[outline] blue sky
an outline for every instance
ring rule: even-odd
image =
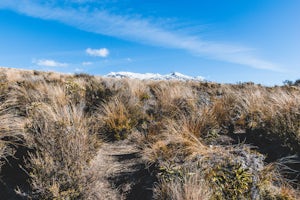
[[[128,71],[142,73],[148,72],[166,74],[174,71],[193,76],[202,76],[211,81],[234,83],[241,81],[251,81],[267,85],[280,84],[286,79],[293,80],[300,78],[300,0],[205,0],[188,0],[184,1],[174,0],[69,0],[49,0],[45,1],[33,0],[0,0],[0,66],[28,69],[47,70],[70,73],[83,72],[92,74],[103,75],[113,71]]]

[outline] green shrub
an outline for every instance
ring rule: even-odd
[[[227,162],[214,166],[208,170],[206,180],[211,180],[212,186],[214,189],[214,199],[230,199],[234,200],[243,199],[250,199],[251,190],[252,184],[252,175],[247,168],[243,168],[240,163],[238,164]]]

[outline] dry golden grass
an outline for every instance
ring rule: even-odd
[[[191,160],[198,155],[206,155],[212,153],[211,148],[204,144],[204,142],[199,135],[201,134],[200,130],[204,127],[195,127],[200,125],[198,124],[191,124],[184,121],[179,122],[170,120],[165,126],[165,130],[163,130],[161,134],[155,136],[156,142],[149,144],[147,148],[144,148],[143,155],[145,160],[147,160],[152,163],[164,161],[178,160],[178,159],[182,161],[187,160]]]
[[[154,199],[161,200],[159,199],[174,200],[208,200],[212,199],[212,191],[201,175],[199,173],[195,173],[191,174],[186,173],[182,179],[182,180],[177,179],[173,179],[169,181],[163,180],[160,184],[156,186]]]
[[[22,119],[16,117],[7,110],[6,110],[3,105],[4,104],[0,105],[0,171],[1,173],[1,168],[5,161],[7,157],[12,156],[14,156],[15,150],[14,146],[17,146],[24,136],[23,125],[24,127],[24,121],[22,121]]]
[[[89,162],[95,154],[95,148],[98,142],[88,135],[88,129],[86,125],[86,121],[83,116],[83,107],[61,106],[49,105],[41,103],[31,110],[29,114],[30,119],[27,125],[28,134],[27,137],[27,142],[34,151],[34,153],[30,154],[27,168],[30,173],[32,188],[38,197],[47,198],[56,198],[61,199],[72,198],[70,199],[79,198],[84,192],[84,183],[82,183],[83,175],[83,170],[88,167]]]
[[[107,139],[114,140],[118,140],[127,138],[128,135],[132,130],[136,123],[130,116],[130,114],[128,110],[122,102],[117,98],[116,98],[103,105],[102,110],[103,114],[99,119],[103,124],[103,129],[101,130],[104,134],[104,138],[107,137]]]
[[[187,85],[183,84],[180,82],[173,81],[169,82],[161,81],[159,82],[154,82],[149,85],[150,88],[156,101],[155,110],[156,114],[160,119],[165,117],[172,118],[176,117],[178,113],[183,112],[187,113],[195,109],[195,103],[197,99],[194,91]]]
[[[29,70],[23,70],[10,68],[0,67],[1,71],[1,73],[5,74],[7,78],[8,81],[11,82],[19,81],[24,79],[24,75],[33,74],[33,71]]]
[[[109,140],[111,145],[117,140],[123,140],[129,137],[131,142],[138,150],[145,164],[158,180],[153,189],[153,198],[160,199],[293,199],[299,199],[297,186],[287,181],[289,177],[275,167],[276,159],[299,153],[300,149],[300,87],[265,87],[249,83],[234,85],[210,83],[170,81],[145,81],[94,77],[86,74],[66,75],[33,71],[21,71],[10,69],[1,69],[0,94],[0,167],[9,165],[8,160],[22,160],[26,162],[20,167],[29,174],[24,181],[30,183],[27,189],[21,188],[19,194],[36,199],[103,199],[103,195],[114,200],[126,194],[121,194],[111,185],[100,168],[105,165],[105,160],[101,160],[101,152],[108,150],[100,144]],[[12,157],[22,144],[26,152],[16,158]],[[110,169],[118,164],[106,157]],[[288,166],[293,168],[295,177],[300,165],[294,164]],[[265,157],[269,158],[267,166],[264,161]],[[18,185],[11,185],[15,190]],[[250,146],[257,146],[256,150]],[[299,184],[298,178],[295,184]]]
[[[10,107],[4,102],[0,102],[0,171],[1,173],[1,168],[3,164],[4,164],[8,157],[13,157],[16,150],[15,147],[19,145],[22,141],[24,138],[24,132],[23,128],[25,123],[24,119],[22,117],[18,117]],[[0,96],[2,96],[1,92]]]

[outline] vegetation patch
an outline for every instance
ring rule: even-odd
[[[206,82],[156,81],[104,78],[83,74],[67,75],[34,71],[21,71],[12,73],[7,69],[0,72],[0,190],[4,198],[23,199],[118,199],[173,199],[177,200],[204,199],[246,199],[295,200],[299,198],[300,106],[300,89],[297,83],[287,83],[283,86],[267,87],[251,83],[229,84],[221,84]]]

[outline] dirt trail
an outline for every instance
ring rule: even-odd
[[[99,171],[98,177],[104,177],[101,180],[101,189],[102,190],[100,199],[126,199],[135,200],[144,199],[142,200],[152,199],[153,194],[152,191],[154,182],[156,181],[155,176],[152,176],[149,171],[145,166],[142,161],[138,150],[135,145],[126,140],[110,143],[104,143],[102,146],[93,162],[91,167]]]

